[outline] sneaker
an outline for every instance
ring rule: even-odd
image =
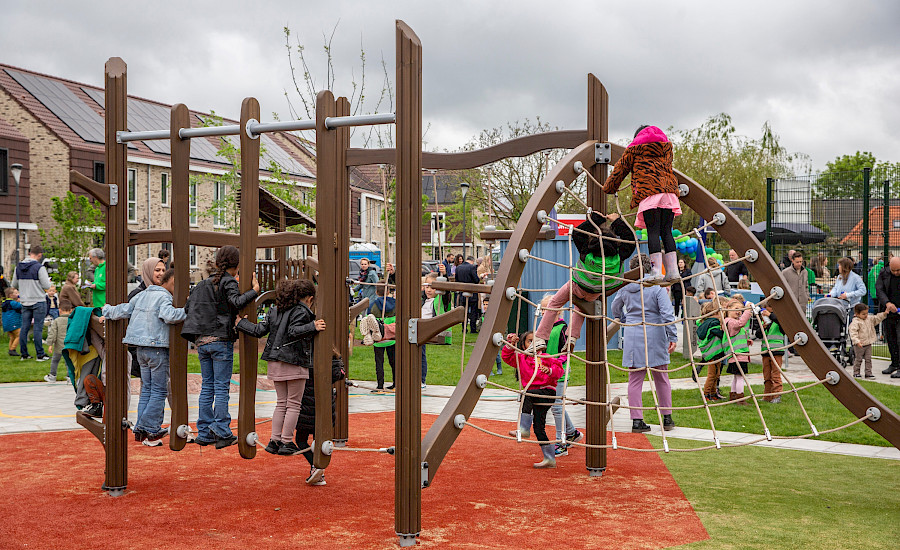
[[[363,344],[369,346],[373,345],[374,341],[372,337],[370,326],[370,318],[373,322],[375,320],[373,315],[370,314],[365,316],[360,320],[358,327],[360,332],[363,336]]]
[[[668,415],[663,415],[663,429],[666,431],[670,431],[675,428],[675,424],[670,414]]]
[[[371,393],[381,393],[385,391],[383,387],[377,387],[374,389],[370,390]]]
[[[87,416],[95,418],[103,418],[103,403],[92,403],[86,407],[81,410]]]
[[[279,451],[283,445],[282,441],[270,440],[264,450],[269,453],[275,455],[279,454]]]
[[[889,367],[883,370],[882,369],[882,374],[884,374],[888,375],[893,373],[893,372],[898,370],[897,367],[893,366],[889,366]]]
[[[8,352],[9,356],[20,356],[20,354],[15,350],[9,350]]]
[[[538,337],[534,337],[532,343],[524,352],[526,354],[535,354],[540,351],[545,350],[547,346],[546,341]]]
[[[421,389],[426,389],[427,387],[426,383],[423,382],[421,385]]]
[[[36,361],[42,362],[50,359],[50,357],[46,355],[40,355],[36,357]]]
[[[535,469],[548,469],[556,467],[556,461],[554,457],[554,459],[544,458],[541,462],[532,464]]]
[[[860,378],[862,377],[861,374],[857,373],[854,373],[853,376],[855,378]]]
[[[870,374],[866,374],[865,377],[867,379],[874,379],[876,378],[873,373],[872,375],[870,372]]]
[[[146,439],[142,441],[142,444],[149,447],[155,447],[160,446],[164,443],[160,440],[158,439],[154,440]]]
[[[642,419],[633,419],[632,433],[639,433],[648,432],[651,430],[650,426],[645,423]]]
[[[575,430],[574,434],[567,434],[566,437],[566,441],[569,442],[578,442],[582,440],[584,436],[583,435],[580,431],[576,430]]]
[[[502,375],[503,373],[503,372],[502,368],[498,368],[496,371],[496,375]]]
[[[141,428],[133,427],[132,429],[134,436],[135,441],[139,442],[143,441],[147,439],[150,434]]]
[[[555,446],[555,448],[554,452],[556,457],[563,456],[567,456],[568,454],[568,446],[561,445],[557,443]]]
[[[395,384],[392,384],[386,387],[387,390],[394,390],[395,388]]]
[[[295,455],[300,453],[301,449],[297,445],[292,442],[286,442],[288,443],[283,443],[277,453],[278,455],[285,456],[290,456]]]
[[[237,441],[237,437],[233,435],[228,435],[230,436],[222,437],[216,436],[215,447],[216,449],[220,449],[228,447],[235,444]]]
[[[43,377],[44,381],[50,383],[54,383],[57,381],[56,376],[55,376],[51,374],[48,374]]]
[[[770,402],[772,404],[777,404],[781,403],[781,396],[777,396],[773,398],[772,398]]]
[[[324,474],[324,469],[319,469],[312,465],[310,469],[310,474],[306,480],[306,483],[311,486],[318,486],[325,485]]]
[[[164,428],[155,433],[148,433],[145,441],[157,441],[168,435],[169,431],[168,428]]]
[[[215,444],[217,442],[214,440],[205,440],[198,437],[195,437],[192,442],[200,446],[206,446]]]
[[[891,374],[891,378],[900,378],[900,370],[896,371]]]
[[[29,360],[33,358],[29,355],[25,354],[20,356],[20,361]]]

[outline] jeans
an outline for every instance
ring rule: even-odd
[[[426,345],[423,344],[421,347],[421,353],[422,375],[422,384],[426,383],[427,370],[428,370],[426,350]]]
[[[499,352],[495,358],[496,368],[496,374],[500,375],[503,371],[502,366],[501,356]]]
[[[392,375],[392,381],[395,380],[395,372],[394,368],[395,358],[395,345],[391,345],[389,346],[374,346],[374,355],[377,386],[379,388],[383,388],[385,380],[384,374],[384,357],[386,352]]]
[[[41,301],[35,304],[27,306],[23,305],[22,310],[22,325],[20,341],[20,352],[23,357],[29,355],[27,346],[28,334],[32,329],[32,320],[34,323],[34,344],[36,357],[43,357],[45,354],[42,339],[42,332],[45,318],[47,314],[47,305],[45,301]]]
[[[896,315],[888,315],[882,323],[882,327],[883,335],[888,347],[891,360],[890,366],[895,369],[900,367],[900,316]]]
[[[169,348],[138,346],[137,351],[138,360],[141,371],[141,392],[137,411],[138,413],[135,431],[142,430],[151,434],[159,433],[163,421],[169,374]]]
[[[556,432],[556,438],[559,439],[563,429],[563,421],[565,421],[565,434],[569,436],[575,435],[576,430],[567,411],[563,414],[562,400],[557,399],[551,407],[555,422]],[[565,382],[561,376],[557,384],[556,391],[556,395],[560,397],[564,395],[564,388]]]
[[[230,425],[231,419],[228,407],[230,382],[233,369],[233,353],[234,343],[230,341],[215,341],[198,347],[198,357],[201,369],[202,384],[199,399],[199,409],[197,427],[199,440],[210,441],[216,437],[223,438],[233,436]]]

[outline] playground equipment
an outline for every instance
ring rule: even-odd
[[[463,153],[421,153],[422,46],[416,35],[403,21],[396,21],[396,114],[350,117],[348,100],[324,90],[317,95],[315,121],[258,122],[260,109],[255,98],[243,100],[240,124],[206,128],[190,128],[187,106],[173,106],[169,130],[126,132],[126,64],[113,57],[106,64],[106,124],[107,184],[100,184],[74,171],[70,181],[89,192],[107,208],[108,297],[111,303],[125,301],[125,253],[128,245],[172,241],[176,270],[175,305],[182,306],[187,298],[188,246],[238,245],[242,251],[240,272],[251,273],[256,248],[305,244],[317,247],[317,260],[305,262],[306,277],[318,270],[318,314],[329,327],[317,335],[315,363],[317,415],[314,465],[326,468],[332,452],[348,439],[346,386],[338,384],[338,423],[332,431],[330,408],[330,348],[334,344],[347,355],[346,326],[365,303],[349,310],[345,288],[349,259],[349,167],[368,164],[395,164],[397,177],[397,273],[419,273],[421,260],[422,169],[472,169],[512,156],[524,156],[549,148],[572,149],[542,180],[513,232],[500,233],[511,241],[493,285],[435,284],[438,289],[491,293],[491,306],[459,385],[423,440],[421,436],[420,346],[439,332],[465,319],[463,307],[432,319],[420,319],[419,277],[397,278],[396,426],[394,447],[376,450],[395,453],[395,530],[401,546],[414,545],[421,528],[421,489],[432,485],[441,462],[469,420],[503,340],[502,335],[525,263],[535,259],[529,251],[554,204],[582,172],[589,178],[584,208],[607,212],[606,197],[595,183],[604,181],[608,165],[622,156],[623,148],[608,142],[608,93],[597,78],[588,74],[587,130],[556,131],[520,138],[482,150]],[[118,189],[126,180],[126,142],[134,140],[168,139],[172,147],[172,228],[188,227],[188,181],[190,138],[219,135],[240,135],[242,165],[240,234],[174,230],[129,231],[125,205],[118,202]],[[738,252],[773,304],[784,329],[814,373],[845,407],[893,444],[900,447],[900,418],[842,373],[805,318],[773,262],[749,231],[720,201],[690,179],[678,173],[683,203],[714,223],[719,234]],[[266,132],[315,128],[317,161],[316,236],[287,232],[258,236],[259,134]],[[123,322],[107,323],[107,412],[103,425],[79,413],[78,420],[106,446],[105,488],[111,495],[122,495],[127,485],[127,377]],[[605,301],[577,305],[587,314],[586,382],[587,386],[586,467],[591,476],[601,476],[607,466],[607,425],[609,418],[606,361]],[[257,341],[241,334],[239,356],[241,380],[238,429],[240,455],[251,459],[256,453],[255,412]],[[187,345],[175,327],[171,337],[172,421],[170,449],[183,449],[189,430],[187,418],[186,367]],[[396,123],[396,149],[350,149],[349,125]],[[637,270],[623,274],[622,282],[638,279]],[[250,288],[249,276],[240,281],[242,292]]]

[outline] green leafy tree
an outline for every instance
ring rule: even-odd
[[[83,276],[83,261],[88,251],[93,247],[97,234],[92,230],[105,224],[105,215],[101,209],[90,202],[87,197],[68,192],[64,197],[51,197],[51,215],[56,224],[49,230],[39,229],[46,257],[51,258],[56,262],[59,269],[58,282],[62,281],[68,272],[75,271]]]
[[[827,198],[862,198],[864,189],[864,168],[873,169],[876,164],[876,157],[870,152],[862,152],[858,151],[852,155],[843,155],[826,164],[826,170],[817,177],[813,189],[816,197]]]

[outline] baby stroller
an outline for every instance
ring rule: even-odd
[[[849,325],[850,307],[847,301],[831,297],[824,297],[814,301],[812,309],[812,323],[820,339],[835,359],[845,368],[853,362],[853,348],[849,341]]]

